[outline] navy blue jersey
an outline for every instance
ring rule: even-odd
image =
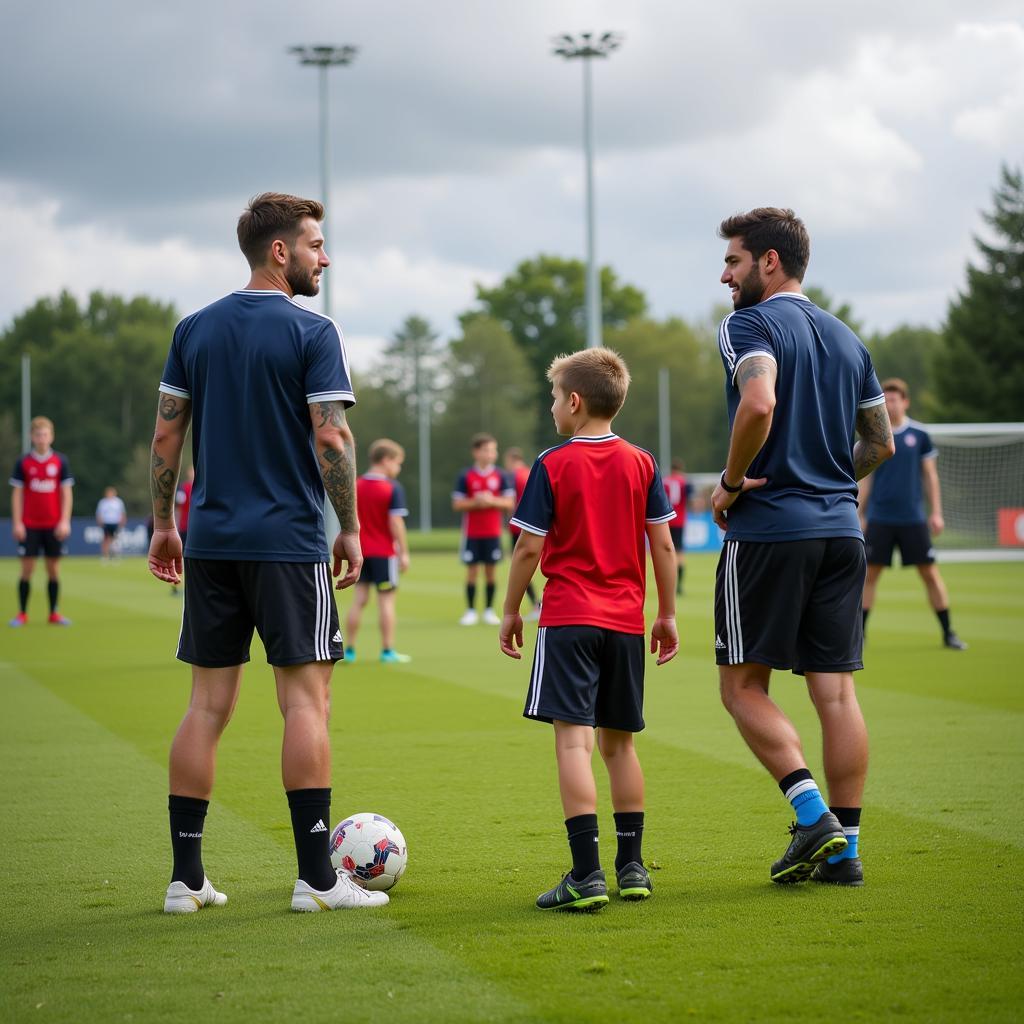
[[[901,426],[893,429],[896,452],[893,457],[879,466],[872,475],[867,508],[867,518],[872,521],[897,524],[926,522],[926,516],[922,483],[922,467],[924,459],[935,459],[938,454],[927,432],[919,425],[906,419]]]
[[[784,541],[826,537],[862,537],[857,514],[857,486],[852,459],[857,410],[884,404],[884,397],[866,348],[844,323],[797,293],[777,293],[759,304],[733,312],[722,322],[718,340],[727,376],[726,395],[731,428],[741,396],[735,382],[737,368],[746,359],[759,354],[773,359],[777,365],[776,404],[769,437],[746,473],[749,478],[768,478],[764,487],[743,493],[728,510],[728,540]]]
[[[235,292],[183,319],[176,327],[159,391],[191,400],[193,456],[195,472],[185,556],[203,559],[306,562],[324,561],[327,557],[322,510],[325,494],[314,448],[309,404],[339,400],[349,407],[355,402],[340,328],[329,318],[303,307],[278,290]]]

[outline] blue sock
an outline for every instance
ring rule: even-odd
[[[786,799],[790,801],[796,814],[798,825],[805,826],[814,824],[828,809],[808,769],[799,769],[784,777],[779,783],[779,787]]]
[[[859,831],[861,808],[831,807],[830,809],[840,822],[849,845],[843,852],[827,859],[829,863],[835,863],[844,859],[853,859],[859,857]]]

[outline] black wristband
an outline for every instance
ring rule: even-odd
[[[720,479],[720,484],[725,491],[732,494],[739,493],[743,488],[743,480],[745,477],[741,480],[740,484],[734,487],[729,485],[726,481],[724,470]]]

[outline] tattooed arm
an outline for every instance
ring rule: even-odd
[[[856,419],[856,431],[859,436],[854,446],[854,464],[855,478],[859,480],[866,476],[895,453],[895,447],[889,417],[884,404],[880,404],[859,410]]]
[[[736,369],[736,384],[741,396],[734,419],[724,477],[732,487],[741,486],[744,491],[763,486],[766,479],[751,480],[746,478],[746,471],[768,438],[774,416],[777,367],[774,359],[766,355],[754,355],[743,360]],[[740,492],[728,493],[719,482],[712,495],[712,508],[715,520],[722,528],[726,528],[725,511],[740,497]]]
[[[362,563],[356,503],[355,470],[355,444],[353,435],[346,419],[344,404],[340,401],[313,403],[309,408],[314,434],[314,444],[326,494],[338,517],[341,531],[334,544],[334,576],[340,576],[336,589],[342,589],[357,582]],[[348,570],[341,576],[341,561],[348,562]]]
[[[173,584],[179,582],[183,566],[181,540],[177,533],[174,521],[175,493],[181,455],[191,418],[191,400],[161,392],[151,450],[151,468],[150,487],[153,506],[153,537],[150,548],[148,565],[151,573],[157,578]]]

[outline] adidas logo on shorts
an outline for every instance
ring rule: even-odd
[[[332,643],[341,643],[343,638],[339,628],[339,630],[337,630],[332,638]]]
[[[715,641],[715,646],[714,644],[716,650],[722,650],[726,649],[726,645],[722,641],[719,635],[716,634]]]

